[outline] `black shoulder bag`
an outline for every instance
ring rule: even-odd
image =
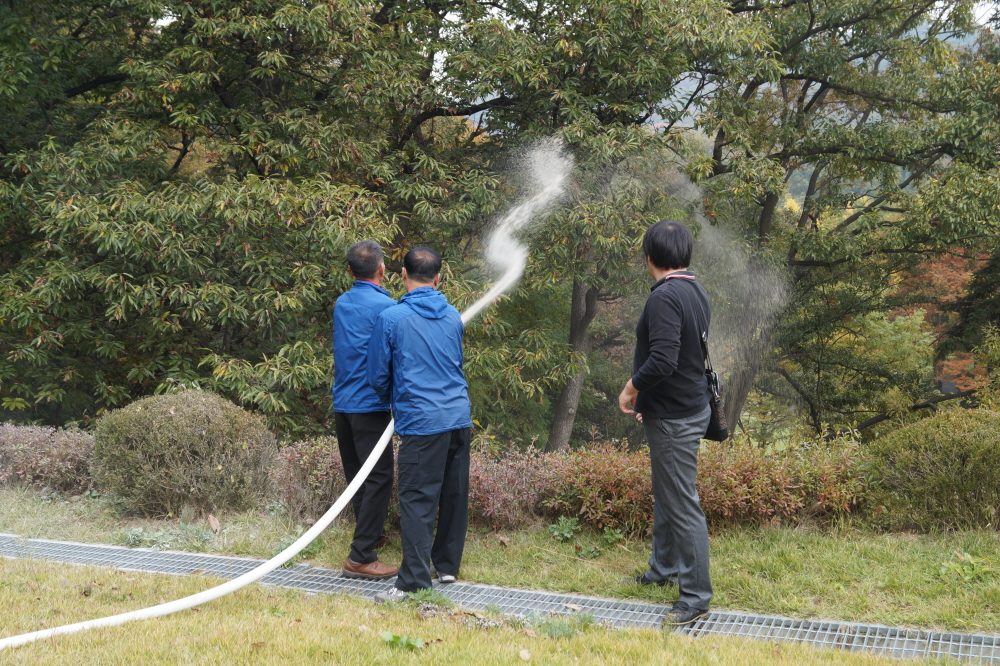
[[[704,310],[696,295],[692,295],[692,300],[700,312],[700,341],[704,357],[705,371],[708,387],[711,415],[704,438],[713,441],[726,441],[729,437],[728,425],[722,402],[722,383],[712,366],[707,342],[708,328]],[[681,281],[691,279],[678,276]]]

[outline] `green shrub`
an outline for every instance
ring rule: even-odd
[[[880,481],[872,500],[874,513],[888,528],[948,529],[996,527],[1000,508],[1000,413],[986,410],[954,410],[916,422],[874,441],[872,445],[872,472]]]
[[[275,438],[268,430],[263,419],[210,392],[190,390],[179,393],[147,397],[101,417],[96,429],[93,467],[97,484],[105,491],[121,496],[127,509],[149,515],[177,516],[185,506],[201,513],[216,512],[223,509],[242,510],[255,505],[269,490],[269,469],[275,454]]]

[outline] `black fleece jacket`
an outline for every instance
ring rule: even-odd
[[[708,296],[691,271],[679,271],[663,278],[653,285],[637,326],[632,383],[639,392],[635,410],[645,417],[669,419],[681,419],[697,415],[707,408],[709,400],[699,322],[703,319],[706,330],[711,320],[711,309]]]

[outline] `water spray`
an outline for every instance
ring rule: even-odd
[[[560,197],[572,166],[572,159],[563,153],[560,141],[548,141],[529,151],[525,157],[525,164],[532,182],[536,185],[535,193],[525,201],[511,209],[500,221],[487,242],[486,257],[491,266],[503,272],[491,288],[461,314],[461,321],[466,324],[519,281],[526,267],[527,249],[514,235],[525,227],[531,220]],[[181,599],[138,610],[19,635],[0,640],[0,649],[20,646],[38,640],[95,628],[110,627],[133,621],[158,617],[189,609],[224,596],[259,580],[296,556],[322,533],[341,513],[367,478],[391,439],[394,432],[394,418],[389,424],[371,453],[355,477],[327,512],[291,545],[276,556],[251,571],[223,584]]]

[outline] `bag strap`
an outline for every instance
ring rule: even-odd
[[[668,279],[677,279],[681,281],[690,283],[694,291],[692,292],[692,300],[697,308],[700,316],[698,326],[701,332],[699,337],[703,352],[705,366],[708,371],[714,372],[707,343],[708,330],[707,319],[704,309],[697,297],[697,289],[694,285],[695,279],[691,277],[675,275],[665,277],[664,285]]]

